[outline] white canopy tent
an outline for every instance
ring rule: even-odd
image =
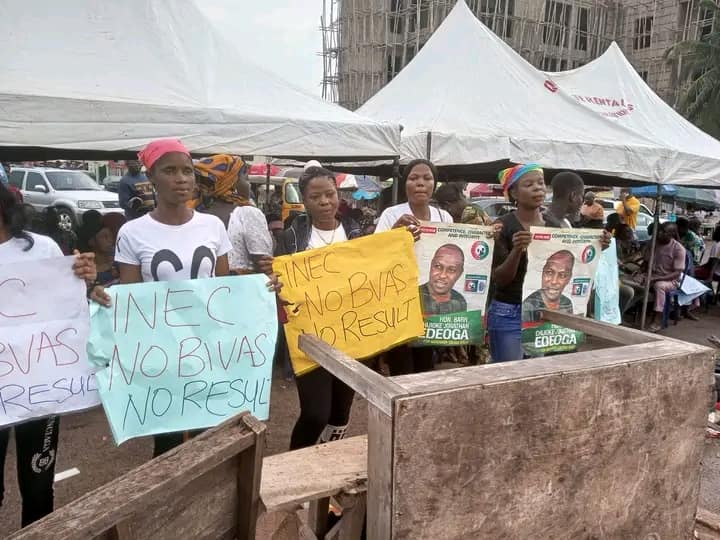
[[[693,125],[674,110],[654,92],[643,80],[623,54],[616,43],[612,43],[603,55],[582,67],[569,71],[547,74],[561,89],[570,94],[583,106],[654,141],[658,145],[677,150],[678,154],[677,160],[685,159],[684,163],[676,165],[681,172],[666,178],[667,183],[678,184],[705,185],[720,187],[720,142]]]
[[[463,1],[459,0],[453,10],[416,56],[391,82],[357,111],[368,117],[402,124],[401,162],[420,157],[429,158],[438,166],[468,166],[498,161],[537,162],[550,169],[572,169],[646,182],[682,181],[696,184],[695,168],[699,163],[695,155],[663,145],[624,126],[599,115],[578,103],[571,95],[558,88],[478,20]],[[708,168],[720,168],[719,159],[708,161]]]
[[[22,150],[53,149],[54,157],[82,157],[77,153],[136,151],[151,140],[163,137],[180,137],[192,151],[205,154],[222,152],[243,155],[368,159],[391,159],[399,153],[399,127],[368,119],[309,94],[243,58],[235,44],[223,39],[191,0],[132,0],[104,2],[93,0],[65,0],[61,2],[26,0],[19,2],[2,2],[0,17],[0,156],[13,156]]]

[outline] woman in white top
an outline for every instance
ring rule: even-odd
[[[420,236],[420,221],[444,222],[453,223],[453,218],[448,212],[430,205],[436,185],[437,170],[432,162],[422,159],[410,161],[405,167],[399,185],[399,193],[404,195],[407,201],[387,208],[383,211],[376,226],[375,233],[383,232],[391,229],[407,227],[417,241]],[[433,355],[434,349],[430,347],[416,348],[402,345],[386,352],[385,356],[391,376],[409,373],[418,373],[432,370],[434,366]]]
[[[229,275],[228,255],[232,246],[222,221],[216,216],[198,212],[187,207],[195,188],[195,173],[189,150],[178,140],[160,140],[149,143],[139,156],[147,170],[147,176],[155,191],[157,204],[155,209],[141,217],[125,224],[118,233],[115,260],[118,264],[121,284],[157,281],[171,281],[209,278]],[[154,436],[154,457],[183,443],[184,433],[163,434]]]
[[[447,211],[435,207],[430,204],[436,186],[437,170],[432,162],[422,159],[417,159],[406,164],[399,182],[399,195],[407,201],[387,208],[383,211],[376,226],[375,233],[383,232],[395,228],[407,227],[418,240],[419,234],[419,221],[445,222],[452,223],[453,219]]]
[[[0,429],[0,507],[2,503],[4,490],[4,464],[10,433],[14,429],[18,480],[22,501],[22,527],[26,526],[52,512],[54,504],[53,484],[59,433],[59,416],[49,416],[34,419]],[[28,263],[63,256],[61,249],[51,238],[25,231],[26,219],[22,206],[17,202],[13,194],[0,182],[0,264],[20,262]],[[77,254],[73,273],[90,284],[96,280],[96,270],[93,253]],[[13,382],[11,375],[9,381],[7,377],[0,377],[0,387],[4,384],[11,386]]]
[[[290,227],[279,236],[276,255],[292,254],[353,239],[362,235],[359,225],[349,218],[343,218],[338,215],[339,202],[335,178],[331,172],[320,167],[308,167],[299,181],[299,187],[307,213],[297,216]],[[322,367],[318,366],[308,371],[296,371],[296,383],[300,404],[300,415],[293,429],[290,446],[292,450],[314,445],[317,441],[326,442],[343,438],[346,431],[355,391]]]

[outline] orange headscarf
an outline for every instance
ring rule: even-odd
[[[249,201],[235,192],[235,187],[241,173],[246,165],[242,159],[224,154],[220,154],[205,158],[197,161],[194,166],[199,193],[199,197],[189,202],[189,206],[195,208],[209,198],[221,200],[240,206],[248,205]]]

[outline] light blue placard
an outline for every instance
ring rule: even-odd
[[[598,266],[596,273],[595,284],[596,289],[595,302],[595,319],[614,324],[619,324],[623,321],[619,306],[619,277],[616,247],[616,239],[612,237],[610,246],[606,249],[602,251]]]
[[[117,444],[138,436],[211,427],[242,411],[248,410],[261,421],[269,417],[272,364],[277,334],[277,314],[274,294],[268,291],[264,274],[210,279],[119,285],[108,289],[113,301],[111,309],[93,305],[91,312],[91,332],[88,344],[88,356],[91,362],[104,368],[96,372],[101,399]]]

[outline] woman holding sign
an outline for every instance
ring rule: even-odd
[[[348,217],[338,218],[339,201],[335,178],[331,172],[321,167],[309,167],[299,181],[299,187],[307,213],[296,217],[291,226],[279,236],[276,255],[286,255],[341,242],[361,236],[361,230],[358,224]],[[319,441],[326,442],[343,438],[348,424],[354,393],[350,387],[320,366],[295,376],[301,411],[292,433],[290,450],[311,446]]]
[[[517,205],[516,210],[499,218],[498,223],[502,226],[496,234],[492,273],[493,297],[488,313],[487,322],[492,361],[499,362],[523,359],[522,336],[522,290],[528,262],[526,251],[531,239],[530,226],[546,226],[542,212],[546,191],[543,170],[538,165],[530,164],[512,167],[500,172],[499,177],[506,197]]]
[[[22,526],[24,527],[53,511],[54,499],[53,485],[59,432],[59,418],[54,416],[30,420],[10,427],[0,428],[0,506],[2,505],[4,486],[4,463],[11,429],[15,430],[15,438],[19,487],[22,498]],[[28,232],[24,208],[15,200],[15,196],[0,182],[0,264],[20,262],[28,262],[64,256],[57,244],[48,237]],[[95,282],[96,270],[93,253],[80,254],[76,251],[76,260],[73,267],[75,275],[89,283]]]
[[[453,217],[445,210],[434,207],[430,203],[436,188],[437,170],[432,162],[422,159],[410,161],[405,167],[398,188],[402,198],[406,201],[385,209],[380,216],[375,233],[383,232],[395,228],[407,228],[413,235],[416,241],[420,238],[420,221],[453,223]],[[433,353],[433,348],[429,347],[421,348],[414,348],[402,345],[387,352],[386,356],[391,376],[409,373],[417,373],[432,370],[434,366]]]
[[[152,141],[138,155],[147,170],[147,176],[155,191],[157,204],[155,209],[141,217],[127,223],[119,230],[115,258],[119,266],[120,284],[127,284],[154,281],[176,281],[190,279],[202,279],[229,275],[228,253],[233,248],[222,221],[216,216],[197,212],[187,206],[195,190],[195,172],[189,151],[178,139]],[[154,435],[154,457],[182,444],[186,435],[182,432]]]

